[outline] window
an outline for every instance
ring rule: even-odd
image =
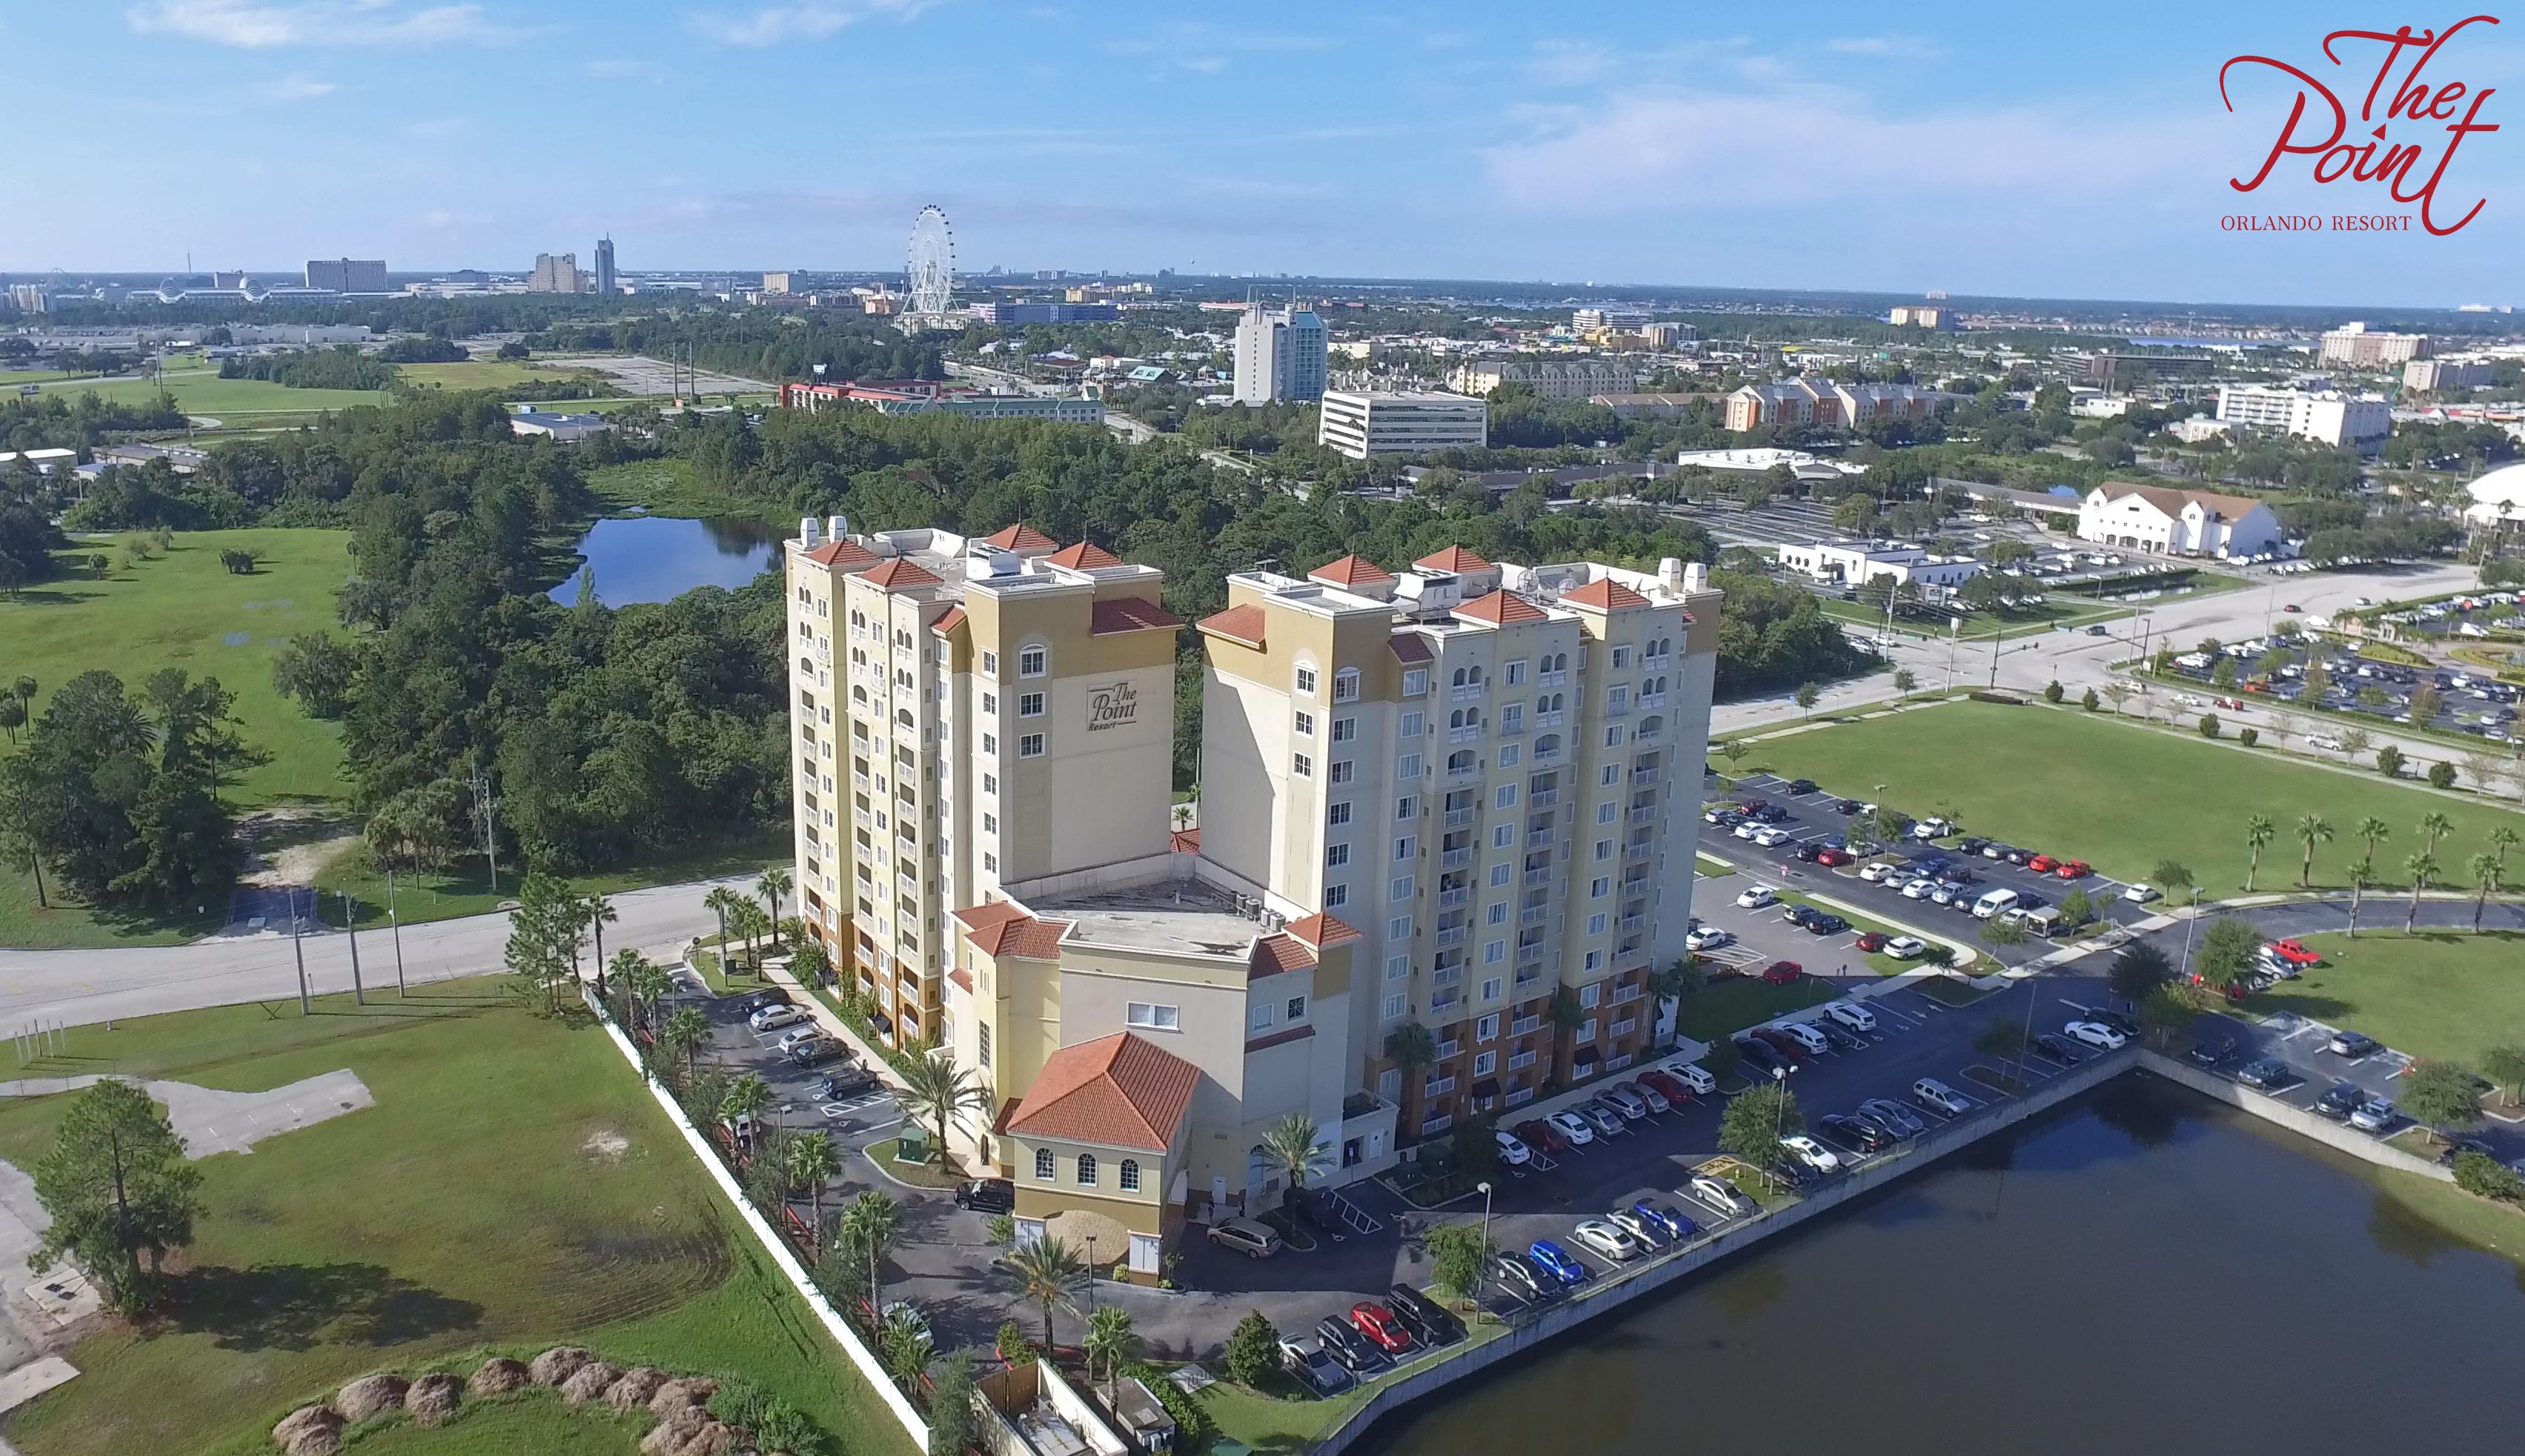
[[[1034,1159],[1035,1177],[1042,1181],[1051,1181],[1055,1176],[1055,1160],[1053,1152],[1047,1148],[1038,1148],[1035,1152]]]
[[[1328,909],[1348,905],[1348,886],[1335,884],[1326,887],[1323,897],[1323,906]]]
[[[1358,719],[1354,716],[1346,715],[1335,718],[1332,724],[1331,741],[1335,743],[1351,742],[1357,738]]]
[[[1141,1188],[1140,1164],[1137,1159],[1125,1159],[1120,1162],[1118,1171],[1119,1187],[1123,1191],[1139,1191]]]
[[[1163,1030],[1180,1030],[1179,1007],[1169,1004],[1131,1002],[1126,1005],[1126,1025],[1134,1028]]]
[[[1608,763],[1600,770],[1600,786],[1609,787],[1619,783],[1621,768],[1620,763]]]
[[[1608,690],[1607,704],[1609,711],[1619,712],[1628,710],[1630,691],[1628,685],[1614,685]]]
[[[997,794],[999,787],[999,782],[995,773],[985,772],[982,776],[982,791],[986,794]]]
[[[1317,672],[1313,666],[1302,664],[1295,668],[1295,691],[1301,694],[1311,696],[1315,695],[1317,683]]]
[[[1079,1153],[1076,1159],[1076,1183],[1083,1187],[1095,1187],[1098,1181],[1098,1173],[1097,1160],[1093,1154]]]
[[[1335,760],[1329,766],[1328,782],[1337,785],[1350,783],[1355,779],[1356,765],[1353,760]]]
[[[995,734],[987,732],[981,735],[982,752],[987,754],[994,754],[998,752],[998,741]]]
[[[1521,704],[1510,704],[1503,706],[1500,719],[1501,731],[1507,734],[1521,733],[1523,726],[1522,720],[1524,708]]]
[[[980,669],[983,674],[996,676],[999,671],[999,659],[996,651],[983,651],[980,655]]]
[[[1312,778],[1313,770],[1311,755],[1304,753],[1294,753],[1292,760],[1292,771],[1297,777]]]
[[[1422,668],[1406,669],[1403,678],[1402,694],[1408,697],[1416,697],[1424,695],[1428,689],[1428,671]]]
[[[1405,1014],[1407,1003],[1407,997],[1401,994],[1393,994],[1384,997],[1381,1007],[1382,1016],[1387,1019],[1399,1018]]]
[[[1506,940],[1494,940],[1485,944],[1483,951],[1483,963],[1488,964],[1497,964],[1506,958]]]
[[[1510,907],[1504,900],[1488,904],[1485,911],[1485,926],[1498,926],[1506,924]]]
[[[998,709],[998,699],[996,694],[986,691],[980,695],[980,705],[983,713],[996,713]]]
[[[1037,677],[1045,675],[1048,668],[1048,652],[1043,646],[1030,646],[1020,650],[1018,656],[1018,669],[1020,677]]]
[[[1394,859],[1398,861],[1409,861],[1416,855],[1416,836],[1402,836],[1395,841]]]
[[[996,814],[985,812],[982,817],[982,828],[985,833],[997,833],[999,829],[999,823]]]
[[[1604,935],[1609,926],[1609,916],[1604,912],[1597,912],[1588,917],[1586,933],[1590,937]]]
[[[1407,979],[1410,973],[1410,957],[1405,954],[1395,954],[1388,957],[1384,973],[1384,979],[1389,982],[1399,981]],[[1403,922],[1407,928],[1404,934],[1408,936],[1408,920]]]
[[[985,851],[983,855],[983,865],[986,872],[996,874],[999,868],[999,864],[995,853]]]
[[[1617,804],[1609,801],[1598,805],[1596,821],[1600,825],[1612,823],[1617,815]]]
[[[1411,820],[1417,816],[1417,796],[1405,796],[1398,800],[1394,816],[1398,822]]]
[[[1302,737],[1313,737],[1315,730],[1314,716],[1312,712],[1301,710],[1294,713],[1293,731]]]
[[[1336,703],[1356,702],[1360,694],[1361,675],[1357,668],[1343,668],[1336,673],[1333,696]]]
[[[1583,965],[1585,970],[1592,971],[1602,969],[1605,962],[1605,953],[1600,949],[1593,949],[1585,953]]]
[[[1597,1021],[1593,1018],[1588,1018],[1582,1022],[1574,1036],[1574,1041],[1580,1043],[1590,1043],[1595,1040],[1597,1032]]]
[[[1499,1014],[1495,1012],[1482,1016],[1477,1022],[1475,1037],[1475,1042],[1490,1042],[1498,1039],[1501,1019]]]
[[[991,1029],[988,1022],[977,1024],[978,1043],[978,1059],[986,1071],[990,1068],[992,1061],[992,1040]]]
[[[1018,751],[1020,758],[1043,757],[1045,751],[1045,737],[1040,733],[1021,735],[1019,740]]]
[[[1507,684],[1511,687],[1522,685],[1526,679],[1527,662],[1523,659],[1515,659],[1507,663],[1505,668]]]
[[[1020,694],[1018,701],[1018,712],[1020,717],[1039,717],[1044,715],[1045,707],[1045,695],[1039,692]]]
[[[1422,737],[1425,733],[1425,716],[1419,709],[1412,709],[1402,713],[1399,720],[1398,737],[1408,740]]]
[[[1512,877],[1512,866],[1504,862],[1492,866],[1489,872],[1489,885],[1493,888],[1507,887]]]
[[[1611,885],[1610,877],[1596,877],[1590,883],[1590,898],[1602,898],[1609,895]]]
[[[1421,755],[1414,753],[1401,755],[1398,759],[1396,776],[1399,782],[1408,782],[1421,778],[1422,766]]]
[[[1284,1020],[1295,1022],[1304,1018],[1307,1010],[1307,997],[1303,995],[1289,997],[1283,1009]]]
[[[1616,748],[1622,745],[1622,727],[1617,724],[1609,726],[1606,730],[1605,744],[1606,748]]]
[[[1510,849],[1514,844],[1515,826],[1512,822],[1494,826],[1492,833],[1492,849]]]
[[[1509,809],[1515,806],[1519,798],[1519,786],[1512,783],[1498,786],[1495,792],[1495,807],[1501,809]]]
[[[1475,1054],[1472,1069],[1473,1075],[1477,1077],[1488,1077],[1496,1071],[1497,1055],[1495,1050],[1485,1050]]]
[[[1630,661],[1631,650],[1627,645],[1617,645],[1612,649],[1611,665],[1617,669],[1627,667]]]
[[[1327,867],[1337,867],[1346,865],[1350,862],[1351,849],[1348,844],[1338,844],[1327,847],[1325,860]]]
[[[1613,841],[1609,839],[1603,839],[1594,843],[1594,858],[1600,862],[1611,858],[1613,851]]]
[[[1346,825],[1353,821],[1353,805],[1349,800],[1333,801],[1327,805],[1326,824],[1333,826]]]
[[[1249,1022],[1251,1031],[1260,1033],[1268,1029],[1277,1023],[1277,1007],[1270,1002],[1258,1002],[1251,1007]]]

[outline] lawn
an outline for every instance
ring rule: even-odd
[[[2525,830],[2525,815],[2358,774],[2289,761],[2264,752],[2214,745],[2077,711],[1962,702],[1756,742],[1743,767],[1814,778],[1828,789],[1889,802],[1914,814],[1951,811],[1969,832],[2088,859],[2101,873],[2124,880],[2146,880],[2168,857],[2189,866],[2211,897],[2241,893],[2248,869],[2247,821],[2255,812],[2272,818],[2280,836],[2264,850],[2257,891],[2291,889],[2302,850],[2293,836],[2298,817],[2310,811],[2327,817],[2337,837],[2316,849],[2315,884],[2342,889],[2360,847],[2350,831],[2369,813],[2389,824],[2393,838],[2378,849],[2379,878],[2398,879],[2402,856],[2419,844],[2418,822],[2427,812],[2444,812],[2456,827],[2435,849],[2443,875],[2455,879],[2497,822]]]
[[[651,886],[741,874],[751,876],[771,865],[790,863],[790,840],[783,828],[754,839],[668,855],[600,873],[562,877],[583,894],[613,894]],[[518,865],[502,864],[499,895],[493,895],[482,860],[473,856],[444,871],[397,876],[394,906],[402,922],[410,924],[489,912],[516,896],[520,876]],[[342,924],[340,894],[351,895],[361,927],[387,923],[387,888],[384,877],[356,847],[324,866],[315,878],[324,900],[320,913],[328,924]],[[784,899],[783,914],[795,913],[793,904]]]
[[[2525,1042],[2525,934],[2494,932],[2480,936],[2447,930],[2403,936],[2394,901],[2373,904],[2374,916],[2355,942],[2338,934],[2303,938],[2327,962],[2248,1000],[2247,1009],[2261,1013],[2291,1011],[2335,1026],[2356,1029],[2415,1057],[2451,1059],[2477,1067],[2489,1046]]]
[[[690,461],[674,459],[602,465],[586,472],[586,484],[610,513],[630,513],[635,508],[650,514],[703,518],[734,514],[767,514],[770,509],[762,503],[739,500],[696,483]]]
[[[292,388],[266,380],[221,378],[216,368],[175,368],[163,375],[164,386],[185,413],[216,417],[234,423],[236,417],[280,413],[304,413],[384,404],[389,396],[383,391]],[[72,380],[45,386],[46,393],[73,399],[90,391],[109,401],[143,404],[154,400],[162,387],[159,381],[140,376],[127,378]]]
[[[524,362],[490,359],[478,359],[462,362],[435,364],[407,364],[396,366],[403,381],[410,385],[461,391],[493,389],[508,390],[514,385],[602,377],[583,367],[540,365]]]
[[[1839,994],[1831,981],[1810,976],[1789,985],[1774,985],[1750,976],[1717,975],[1701,990],[1679,998],[1677,1025],[1680,1036],[1709,1043],[1734,1032],[1833,998]]]
[[[8,1417],[5,1437],[27,1456],[156,1451],[262,1453],[276,1416],[366,1370],[465,1364],[489,1347],[515,1352],[570,1339],[618,1361],[750,1378],[810,1412],[853,1451],[904,1451],[896,1429],[734,1218],[683,1142],[598,1029],[532,1016],[494,980],[455,982],[358,1010],[344,996],[322,999],[313,1018],[252,1004],[74,1029],[67,1050],[22,1071],[133,1071],[230,1089],[265,1089],[345,1066],[359,1073],[377,1104],[202,1163],[204,1214],[168,1318],[145,1335],[108,1329],[69,1352],[83,1375]],[[393,1451],[629,1450],[565,1437],[545,1414],[522,1402],[433,1433],[381,1432],[374,1448]],[[0,1102],[0,1155],[25,1168],[48,1147],[66,1097]]]

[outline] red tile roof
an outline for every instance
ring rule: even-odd
[[[1315,954],[1306,944],[1285,932],[1259,938],[1253,946],[1249,963],[1250,974],[1255,978],[1312,968],[1318,963]]]
[[[1361,932],[1335,917],[1319,912],[1287,924],[1287,932],[1319,950],[1360,938]]]
[[[1310,573],[1311,579],[1344,587],[1373,586],[1394,582],[1394,574],[1362,558],[1353,555],[1344,557]]]
[[[948,972],[947,979],[969,995],[975,993],[975,984],[968,972],[962,966]]]
[[[1179,1129],[1202,1075],[1196,1066],[1126,1031],[1058,1050],[1049,1057],[1024,1097],[1005,1124],[1010,1134],[1165,1152]]]
[[[853,568],[878,560],[876,555],[854,541],[834,539],[805,554],[809,559],[826,566],[840,565],[845,568]]]
[[[1492,569],[1494,564],[1461,547],[1451,547],[1418,559],[1413,565],[1421,568],[1462,573]]]
[[[1225,637],[1259,650],[1264,647],[1264,613],[1259,606],[1249,605],[1230,607],[1203,619],[1197,624],[1202,632]]]
[[[1058,545],[1053,539],[1029,525],[1018,522],[981,539],[983,544],[1003,550],[1019,551],[1050,551]]]
[[[1091,631],[1094,636],[1133,631],[1180,628],[1181,620],[1156,603],[1137,598],[1120,598],[1095,601],[1091,609]]]
[[[864,579],[888,591],[939,584],[942,578],[909,558],[897,557],[862,573]]]
[[[1201,843],[1201,831],[1197,828],[1173,831],[1170,834],[1170,852],[1199,854]]]
[[[1481,621],[1503,625],[1546,620],[1548,614],[1519,595],[1502,591],[1496,591],[1455,608],[1455,615],[1460,618]]]
[[[1117,557],[1092,543],[1083,541],[1053,554],[1047,558],[1054,564],[1074,569],[1087,570],[1119,566],[1125,564]]]
[[[1650,606],[1648,599],[1636,591],[1607,577],[1562,595],[1561,602],[1607,610]]]
[[[976,948],[995,957],[1014,956],[1043,960],[1059,960],[1061,940],[1069,927],[1070,922],[1019,915],[995,924],[968,930],[968,938]]]
[[[1316,1033],[1312,1024],[1301,1024],[1259,1038],[1247,1041],[1245,1050],[1249,1053],[1281,1044],[1313,1037]]]
[[[967,616],[965,609],[961,605],[952,607],[932,623],[931,630],[940,635],[948,635],[965,622]]]
[[[1412,632],[1398,632],[1389,639],[1389,649],[1398,660],[1409,665],[1426,664],[1434,660],[1434,651],[1422,637]]]

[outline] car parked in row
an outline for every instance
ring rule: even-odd
[[[1923,1077],[1914,1083],[1911,1090],[1914,1099],[1923,1107],[1950,1117],[1960,1115],[1970,1110],[1975,1104],[1955,1090],[1937,1079]]]
[[[1689,1238],[1698,1232],[1698,1226],[1693,1219],[1670,1205],[1653,1198],[1640,1198],[1616,1215],[1617,1219],[1627,1218],[1641,1225],[1654,1226],[1671,1241],[1679,1242]]]
[[[1312,1336],[1284,1336],[1278,1341],[1282,1364],[1289,1374],[1311,1392],[1320,1397],[1327,1397],[1348,1388],[1352,1382],[1351,1375],[1325,1346],[1321,1339]]]
[[[1824,1138],[1855,1152],[1862,1154],[1875,1152],[1895,1141],[1875,1124],[1857,1117],[1841,1114],[1827,1114],[1818,1120],[1818,1130]]]
[[[1871,1098],[1859,1103],[1857,1114],[1878,1125],[1899,1141],[1916,1137],[1926,1132],[1929,1125],[1915,1111],[1890,1098]]]
[[[1259,1261],[1275,1255],[1283,1245],[1280,1236],[1272,1229],[1257,1220],[1245,1218],[1233,1218],[1212,1225],[1208,1234],[1213,1243]]]
[[[1532,1240],[1526,1251],[1527,1257],[1565,1287],[1574,1287],[1586,1282],[1590,1275],[1587,1266],[1557,1241],[1546,1238]]]
[[[1588,1219],[1575,1224],[1571,1238],[1595,1252],[1617,1263],[1633,1261],[1645,1252],[1639,1240],[1609,1220]]]
[[[1561,1135],[1570,1145],[1583,1146],[1595,1141],[1595,1129],[1592,1122],[1575,1110],[1565,1109],[1550,1115],[1545,1121],[1548,1126]]]
[[[1363,1300],[1354,1304],[1350,1313],[1352,1324],[1363,1337],[1389,1355],[1399,1355],[1411,1351],[1416,1341],[1388,1305],[1374,1300]]]
[[[1819,1173],[1830,1173],[1838,1171],[1841,1165],[1839,1157],[1810,1137],[1802,1134],[1780,1138],[1780,1144],[1795,1160]]]
[[[2081,1043],[2108,1050],[2117,1050],[2126,1044],[2126,1037],[2113,1027],[2098,1021],[2082,1020],[2071,1020],[2061,1028],[2065,1035]]]
[[[1386,1302],[1394,1315],[1422,1346],[1435,1347],[1452,1343],[1464,1337],[1465,1328],[1456,1316],[1414,1286],[1399,1282],[1390,1286]]]
[[[1523,1298],[1535,1300],[1550,1299],[1561,1292],[1560,1281],[1521,1251],[1509,1250],[1493,1255],[1489,1271],[1511,1292]]]
[[[1314,1334],[1324,1349],[1355,1378],[1372,1374],[1391,1364],[1391,1358],[1380,1348],[1370,1341],[1354,1326],[1338,1316],[1324,1316],[1314,1328]]]
[[[1732,1218],[1750,1216],[1759,1211],[1759,1206],[1733,1184],[1714,1175],[1701,1174],[1693,1177],[1688,1184],[1692,1193]]]

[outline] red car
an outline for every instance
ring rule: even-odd
[[[2061,862],[2055,857],[2046,853],[2039,853],[2032,856],[2027,862],[2027,868],[2039,873],[2050,873],[2055,870]]]
[[[1784,959],[1773,962],[1760,973],[1760,980],[1773,984],[1793,984],[1803,977],[1803,969],[1800,963]]]
[[[1413,1338],[1385,1304],[1372,1300],[1356,1303],[1351,1312],[1351,1322],[1360,1333],[1389,1354],[1397,1354],[1408,1351],[1413,1347]]]
[[[2061,880],[2076,880],[2092,873],[2092,869],[2086,862],[2072,859],[2061,861],[2055,866],[2053,872]]]
[[[2304,946],[2297,939],[2286,939],[2267,944],[2265,949],[2292,964],[2302,966],[2313,966],[2321,963],[2323,957]]]
[[[1824,847],[1818,850],[1813,862],[1828,867],[1837,867],[1855,862],[1855,857],[1848,849],[1834,847]]]
[[[1531,1147],[1554,1153],[1564,1151],[1568,1148],[1567,1138],[1541,1118],[1518,1123],[1513,1130],[1514,1135]]]
[[[1855,943],[1856,948],[1862,952],[1872,953],[1882,950],[1890,939],[1886,934],[1879,932],[1867,932],[1858,936]]]
[[[1679,1079],[1660,1069],[1653,1068],[1640,1073],[1639,1081],[1657,1090],[1667,1098],[1670,1103],[1679,1106],[1690,1100],[1693,1094],[1690,1089]]]
[[[1752,1035],[1792,1062],[1802,1064],[1811,1060],[1811,1054],[1806,1046],[1786,1032],[1772,1027],[1757,1028]]]

